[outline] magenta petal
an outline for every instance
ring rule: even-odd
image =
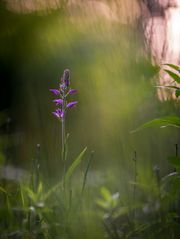
[[[64,111],[63,111],[60,109],[56,109],[56,111],[51,113],[53,113],[53,115],[54,115],[58,118],[60,119],[61,117],[61,119],[64,118],[65,114]]]
[[[66,107],[68,108],[72,108],[74,106],[79,102],[75,101],[73,102],[68,103]]]
[[[59,114],[56,112],[52,112],[52,114],[58,118],[60,118]]]
[[[60,116],[62,112],[62,110],[58,108],[57,110],[56,108],[56,114],[57,112]]]
[[[60,91],[56,89],[49,89],[49,91],[50,91],[56,95],[59,95],[60,93]]]
[[[52,101],[55,103],[57,104],[55,105],[62,105],[63,104],[63,100],[61,99],[56,99]]]
[[[77,93],[77,90],[75,89],[71,89],[71,91],[70,89],[68,93],[71,95]]]
[[[60,116],[62,118],[64,118],[65,114],[62,110],[62,112]]]

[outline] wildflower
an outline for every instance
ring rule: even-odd
[[[55,99],[53,101],[59,108],[52,112],[54,116],[58,118],[59,119],[65,120],[65,114],[67,109],[70,108],[74,107],[79,102],[75,101],[74,101],[67,103],[67,99],[68,95],[72,95],[78,92],[77,91],[76,89],[71,89],[70,86],[70,73],[69,69],[65,69],[61,78],[59,85],[59,89],[50,89],[50,91],[56,95],[60,95],[58,96],[61,98]]]

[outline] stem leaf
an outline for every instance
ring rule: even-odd
[[[65,175],[64,182],[65,180],[65,183],[69,180],[72,175],[74,171],[78,166],[81,162],[85,153],[87,149],[87,148],[86,146],[83,150],[72,163],[68,169]]]
[[[180,77],[176,74],[173,72],[169,70],[165,69],[164,71],[167,73],[168,73],[169,76],[175,80],[173,81],[177,81],[175,82],[180,83]]]
[[[179,66],[177,66],[173,64],[163,64],[170,67],[173,69],[178,71],[179,70]]]
[[[143,129],[148,128],[154,126],[159,126],[164,127],[171,126],[175,127],[180,128],[180,117],[174,116],[167,116],[160,118],[151,120],[151,121],[145,123],[135,130],[131,131],[133,133]]]

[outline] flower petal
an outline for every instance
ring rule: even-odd
[[[57,104],[55,105],[62,105],[63,104],[63,100],[61,99],[56,99],[52,101],[55,103]]]
[[[60,118],[60,115],[56,112],[52,112],[52,114],[58,118]]]
[[[69,108],[71,108],[75,106],[78,102],[77,101],[73,101],[73,102],[68,103],[66,107]]]
[[[54,115],[58,118],[62,118],[60,119],[64,118],[65,114],[63,110],[62,112],[62,110],[58,108],[58,110],[57,108],[55,112],[52,112],[53,114]]]
[[[77,93],[77,90],[75,89],[70,89],[68,93],[71,95]]]
[[[60,117],[63,118],[64,118],[65,114],[64,111],[62,111]]]
[[[58,108],[57,110],[56,108],[56,113],[58,113],[60,115],[62,112],[62,110]]]
[[[60,91],[56,89],[49,89],[49,91],[50,91],[56,95],[59,95],[60,93]]]

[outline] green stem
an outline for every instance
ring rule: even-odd
[[[65,180],[64,180],[66,172],[66,167],[65,152],[65,146],[66,142],[65,135],[65,116],[66,100],[64,94],[63,97],[62,96],[63,100],[62,110],[64,113],[64,117],[62,117],[61,125],[62,127],[61,133],[62,135],[61,134],[62,138],[62,155],[63,171],[63,186],[65,190]]]
[[[65,118],[63,118],[62,121],[62,159],[64,162],[64,157],[65,153],[64,155],[65,145]]]

